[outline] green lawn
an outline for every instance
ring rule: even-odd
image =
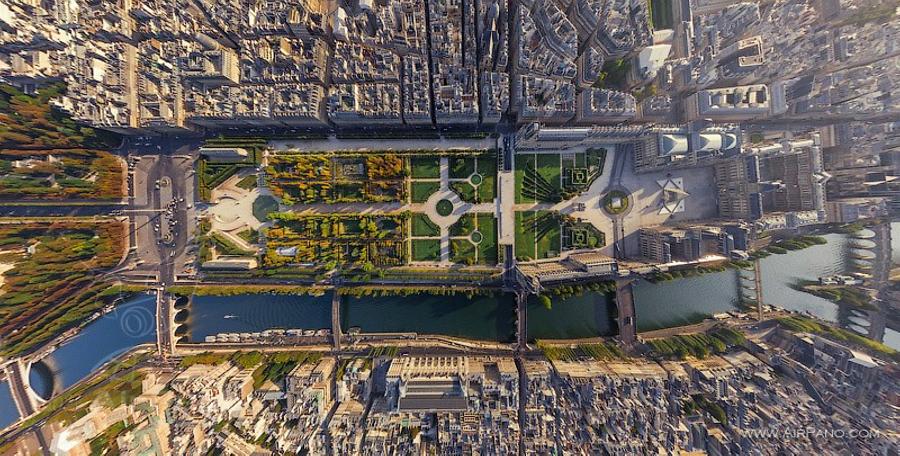
[[[460,217],[459,220],[450,227],[449,232],[450,236],[469,236],[475,229],[475,214],[467,213]]]
[[[475,157],[451,157],[449,160],[449,178],[467,178],[475,172]]]
[[[477,222],[478,230],[482,235],[482,242],[477,246],[478,252],[478,263],[483,264],[496,264],[498,260],[497,235],[497,222],[492,214],[477,214]]]
[[[458,194],[461,199],[466,202],[475,203],[476,201],[476,189],[469,182],[457,181],[455,182],[451,182],[450,186],[453,191]]]
[[[559,224],[554,221],[540,221],[536,221],[537,229],[535,250],[537,259],[559,256],[561,248],[561,230]],[[538,218],[547,213],[545,210],[537,213]]]
[[[478,187],[477,191],[478,195],[478,199],[482,202],[488,202],[494,200],[496,196],[497,161],[495,157],[485,156],[480,156],[477,161],[477,173],[482,176],[482,182]]]
[[[534,211],[515,212],[515,254],[517,259],[522,260],[532,260],[535,256],[535,239],[533,230],[527,229],[526,222],[532,219],[534,215]]]
[[[551,202],[558,202],[561,189],[561,157],[557,154],[525,154],[515,156],[515,173],[516,203]]]
[[[422,203],[426,201],[430,195],[436,192],[440,189],[440,183],[435,181],[429,181],[421,182],[413,181],[411,184],[411,201],[414,203]]]
[[[413,261],[440,261],[440,239],[434,238],[436,239],[411,239],[412,257]]]
[[[560,155],[556,154],[537,154],[537,158],[536,162],[537,172],[550,184],[557,189],[561,189],[561,162]]]
[[[467,265],[475,264],[476,260],[476,247],[467,239],[451,239],[450,254],[450,261],[461,264],[469,264]]]
[[[534,154],[522,155],[517,154],[514,159],[515,161],[515,167],[514,171],[515,177],[515,203],[534,203],[535,199],[524,194],[524,182],[526,171],[529,168],[533,169],[534,165]]]
[[[344,183],[336,183],[333,187],[333,193],[335,201],[358,201],[364,199],[365,195],[363,183],[351,182]]]
[[[516,258],[526,261],[558,256],[561,248],[561,229],[559,223],[551,211],[523,211],[516,213],[515,250]]]
[[[412,236],[440,236],[440,228],[432,222],[426,214],[420,213],[413,213],[411,220]]]
[[[440,170],[439,166],[440,160],[438,156],[414,156],[410,158],[411,176],[413,178],[440,178]]]

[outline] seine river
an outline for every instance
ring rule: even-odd
[[[358,326],[363,332],[410,332],[438,334],[475,339],[508,342],[514,340],[515,308],[513,297],[506,295],[468,299],[463,296],[429,296],[344,298],[341,307],[341,324],[344,331]],[[29,378],[38,394],[49,396],[55,379],[58,387],[65,388],[84,378],[105,362],[136,345],[153,341],[153,296],[141,295],[119,306],[113,311],[87,326],[79,334],[54,352],[48,365],[38,364],[32,367]],[[331,297],[251,295],[220,297],[194,297],[186,321],[186,340],[203,341],[205,336],[219,333],[252,332],[275,328],[321,329],[331,327],[330,309]],[[765,258],[761,262],[765,302],[788,309],[802,311],[842,325],[859,328],[865,322],[862,315],[839,307],[828,301],[793,289],[791,285],[800,280],[814,280],[820,276],[844,272],[848,237],[829,233],[827,244]],[[638,329],[643,331],[692,323],[712,314],[737,309],[739,290],[736,270],[721,272],[657,283],[640,281],[635,286]],[[529,339],[579,338],[615,334],[614,304],[607,295],[587,293],[581,296],[555,300],[550,311],[534,300],[529,301],[527,327]],[[7,385],[0,384],[0,426],[15,418],[15,412],[7,413],[11,404]],[[900,259],[900,223],[893,223],[894,260]],[[884,341],[895,348],[900,347],[900,334],[889,329]]]
[[[155,342],[155,295],[141,294],[117,306],[110,312],[102,316],[85,327],[75,336],[54,351],[44,360],[31,366],[29,377],[32,388],[42,397],[49,397],[53,390],[53,384],[57,381],[57,388],[67,388],[81,380],[108,361],[138,345]]]
[[[15,404],[13,400],[9,384],[5,381],[0,381],[0,431],[15,422],[19,417]]]
[[[342,329],[357,327],[366,332],[411,332],[441,334],[475,339],[510,341],[514,336],[514,302],[510,296],[466,298],[462,296],[408,296],[410,297],[344,298],[341,309]],[[194,297],[189,322],[191,341],[202,341],[206,335],[231,332],[251,332],[271,328],[321,329],[330,327],[330,296],[308,297],[252,295],[227,297]],[[638,328],[643,331],[692,323],[712,314],[737,309],[739,293],[738,271],[727,271],[657,283],[639,281],[635,287]],[[826,320],[838,322],[853,315],[843,315],[834,303],[793,289],[792,285],[801,280],[814,280],[821,276],[844,272],[848,239],[845,235],[829,234],[827,244],[765,258],[761,261],[764,301],[789,309],[807,312]],[[606,295],[588,293],[577,297],[555,300],[550,311],[532,299],[528,306],[528,334],[530,339],[553,338],[577,338],[614,334],[615,326],[612,319],[614,304]]]

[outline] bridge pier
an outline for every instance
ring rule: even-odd
[[[637,341],[637,335],[635,319],[635,310],[633,293],[632,280],[628,279],[616,279],[616,295],[615,299],[617,308],[617,322],[619,329],[619,338],[625,345],[631,345]]]

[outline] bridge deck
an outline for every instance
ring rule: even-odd
[[[619,329],[619,338],[626,344],[631,344],[636,342],[635,310],[632,284],[632,280],[616,280],[616,303],[618,312],[617,321]]]

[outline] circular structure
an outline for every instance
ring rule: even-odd
[[[453,203],[446,199],[442,199],[438,201],[435,207],[437,214],[443,217],[449,216],[453,210]]]
[[[476,244],[480,244],[483,240],[483,236],[480,232],[476,230],[471,233],[469,238],[472,243]]]
[[[628,211],[630,204],[629,194],[621,190],[612,190],[603,197],[601,204],[604,210],[611,215],[621,215]]]
[[[469,182],[474,186],[477,186],[481,184],[483,180],[483,176],[477,173],[473,173],[469,178]]]

